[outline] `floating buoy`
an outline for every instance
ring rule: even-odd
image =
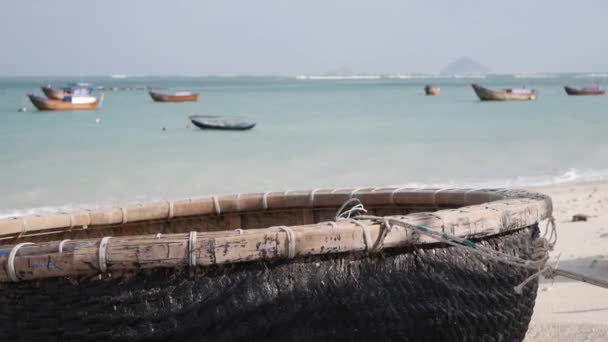
[[[95,121],[98,125],[101,121],[101,117],[100,119],[99,117],[95,119]]]
[[[18,112],[25,112],[27,111],[27,107],[26,107],[22,106],[24,107],[19,107],[18,110]]]

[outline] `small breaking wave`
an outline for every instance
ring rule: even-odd
[[[299,75],[295,77],[298,80],[375,80],[380,79],[383,77],[380,75]]]
[[[429,183],[419,182],[394,185],[396,186],[409,187],[451,188],[525,188],[534,187],[555,186],[565,184],[572,184],[593,182],[608,181],[608,169],[604,170],[590,170],[582,171],[575,169],[570,169],[560,174],[556,175],[522,176],[503,179],[491,179],[482,181],[470,180],[455,180],[447,182],[435,183]]]
[[[586,74],[574,76],[574,78],[580,79],[587,78],[608,78],[608,73],[589,73],[591,74]]]
[[[556,175],[525,176],[502,179],[492,179],[480,181],[471,179],[456,180],[445,182],[412,182],[389,185],[386,187],[431,188],[525,188],[551,186],[604,181],[608,181],[608,169],[600,170],[586,170],[570,169]],[[87,209],[92,209],[114,207],[119,205],[116,200],[109,201],[101,201],[95,205],[89,204],[72,204],[52,207],[52,206],[24,209],[6,209],[0,210],[0,219],[36,215],[44,215],[53,213],[68,212],[66,213]],[[137,196],[137,202],[127,201],[119,203],[121,205],[158,202],[165,200],[158,197]],[[206,197],[204,196],[198,196],[194,197],[185,195],[181,198],[187,198]],[[373,186],[383,186],[378,183]],[[172,198],[174,201],[180,198]]]
[[[553,78],[557,78],[558,76],[559,75],[552,74],[532,73],[521,73],[519,74],[515,74],[511,75],[515,78],[522,79],[534,79]]]

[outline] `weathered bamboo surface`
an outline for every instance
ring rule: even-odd
[[[379,241],[383,228],[380,222],[365,221],[357,223],[346,220],[314,223],[309,216],[309,224],[296,225],[286,228],[275,226],[264,228],[214,231],[195,229],[196,233],[159,234],[82,239],[70,241],[50,241],[21,246],[15,253],[14,245],[0,246],[0,282],[37,279],[53,277],[104,274],[119,274],[164,267],[180,268],[216,265],[290,257],[290,247],[295,257],[335,253],[370,251],[365,238],[365,229],[373,242]],[[54,230],[64,231],[78,225],[99,226],[126,225],[131,222],[170,220],[185,216],[214,217],[220,215],[236,213],[258,215],[277,215],[283,210],[321,210],[338,207],[350,198],[357,196],[366,207],[391,208],[427,207],[448,209],[394,216],[413,225],[423,225],[452,235],[466,238],[488,236],[533,225],[550,216],[552,210],[550,198],[544,195],[511,190],[425,189],[370,188],[366,189],[346,189],[228,196],[148,205],[73,214],[71,224],[66,225],[66,214],[50,215],[37,219],[25,218],[29,224],[26,233]],[[383,240],[382,249],[437,242],[400,226],[394,226]],[[2,234],[24,234],[17,220],[4,220]],[[14,255],[13,263],[8,262],[12,250]],[[291,225],[275,218],[277,224]],[[103,231],[113,232],[114,228]]]
[[[298,191],[227,195],[162,202],[143,205],[132,205],[119,208],[106,208],[59,213],[47,215],[37,215],[0,219],[0,241],[36,235],[52,234],[81,229],[121,227],[130,224],[157,221],[167,221],[198,216],[215,216],[223,214],[293,209],[337,208],[350,198],[359,198],[366,206],[409,207],[453,208],[512,198],[533,198],[547,201],[550,206],[550,200],[545,196],[522,191],[498,189],[485,190],[477,189],[424,189],[390,188],[349,188],[345,189],[321,189],[310,191]]]

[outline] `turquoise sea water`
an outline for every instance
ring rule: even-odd
[[[165,78],[126,78],[92,77],[84,80],[97,85],[122,87],[157,86],[167,91],[182,90],[201,91],[198,103],[174,104],[153,103],[145,91],[130,90],[106,91],[103,109],[92,112],[37,112],[25,97],[27,93],[40,93],[39,85],[48,82],[60,86],[75,79],[24,78],[0,80],[0,216],[62,208],[111,205],[223,193],[376,185],[449,186],[522,186],[608,178],[608,96],[584,97],[567,97],[561,87],[566,84],[577,86],[608,83],[607,75],[488,76],[482,79],[448,78],[374,79],[362,80],[303,80],[289,77]],[[538,100],[533,102],[480,103],[469,86],[472,81],[495,88],[525,85],[539,90]],[[200,131],[188,123],[190,114],[238,115],[258,122],[258,126],[249,132]],[[425,97],[422,88],[427,82],[442,87],[441,97]],[[16,112],[24,104],[31,110],[25,113]]]

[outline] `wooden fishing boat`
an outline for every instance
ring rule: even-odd
[[[249,122],[232,119],[218,117],[200,116],[190,116],[190,119],[193,124],[199,128],[204,129],[227,130],[235,130],[240,131],[252,129],[256,124],[255,122]]]
[[[438,96],[440,93],[440,89],[439,87],[435,87],[431,85],[426,85],[424,89],[425,90],[425,94],[429,96]]]
[[[156,92],[152,91],[148,91],[150,95],[155,102],[195,102],[198,100],[199,94],[190,92],[178,92],[169,94]]]
[[[39,96],[30,93],[28,96],[33,105],[40,111],[86,111],[95,110],[103,99],[103,94],[101,98],[91,97],[67,97],[62,100],[58,100],[50,99]]]
[[[93,88],[87,83],[69,83],[68,86],[60,89],[54,88],[49,85],[41,87],[43,92],[47,98],[57,100],[62,100],[66,97],[73,96],[91,96],[93,92]]]
[[[573,88],[575,87],[565,86],[564,88],[567,94],[570,95],[603,95],[605,94],[605,90],[601,88],[597,87]]]
[[[0,220],[0,238],[6,242],[0,248],[0,294],[1,316],[15,323],[0,325],[0,333],[6,341],[42,339],[51,340],[157,341],[246,340],[479,340],[522,341],[533,311],[538,284],[535,274],[544,264],[547,244],[539,230],[539,222],[551,216],[552,204],[546,195],[513,190],[430,189],[381,188],[347,189],[340,188],[216,196],[140,205],[5,219]]]
[[[53,88],[50,86],[43,86],[41,88],[43,92],[48,99],[58,100],[62,100],[65,97],[69,95],[63,90],[65,89],[59,89]]]
[[[498,91],[491,90],[487,88],[480,86],[476,84],[472,84],[473,89],[481,101],[524,101],[535,100],[537,95],[537,91],[533,89],[519,88],[511,88]]]

